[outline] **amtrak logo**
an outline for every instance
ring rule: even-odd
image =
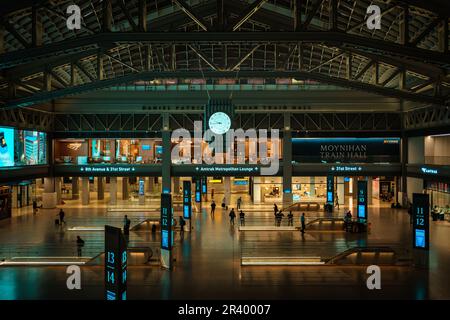
[[[434,169],[431,169],[423,167],[422,166],[421,171],[425,174],[438,174],[438,170]]]

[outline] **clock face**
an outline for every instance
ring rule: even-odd
[[[230,117],[226,114],[222,112],[215,112],[217,113],[212,114],[210,118],[209,119],[209,127],[213,133],[218,134],[223,134],[229,131],[229,130],[231,126],[231,122]]]

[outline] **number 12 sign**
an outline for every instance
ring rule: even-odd
[[[413,194],[413,248],[428,250],[429,248],[429,195],[425,194]]]

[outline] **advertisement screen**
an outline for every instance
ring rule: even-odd
[[[14,166],[14,129],[0,127],[0,167],[10,167]]]
[[[19,130],[11,128],[0,127],[0,167],[8,167],[23,166],[47,164],[47,147],[46,134],[41,132],[33,131]]]

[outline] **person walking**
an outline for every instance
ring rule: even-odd
[[[237,210],[240,210],[241,209],[242,199],[240,196],[237,201]]]
[[[216,205],[215,201],[213,200],[211,204],[211,216],[214,217]]]
[[[124,220],[124,235],[129,235],[130,226],[131,224],[131,220],[127,217],[129,216],[125,215]]]
[[[245,214],[241,209],[240,211],[240,215],[239,213],[240,217],[240,222],[241,226],[245,226]]]
[[[227,209],[226,206],[226,198],[225,196],[222,200],[222,205],[221,203],[222,208]]]
[[[183,239],[184,239],[184,228],[186,224],[186,222],[183,218],[182,216],[179,216],[180,232],[180,238]]]
[[[236,224],[234,222],[234,220],[236,216],[234,209],[235,208],[232,208],[229,215],[230,219],[230,224],[232,225]]]
[[[304,233],[306,228],[305,223],[305,213],[302,213],[301,220],[300,218],[301,222],[301,230],[302,234]]]
[[[77,253],[78,257],[81,257],[82,255],[82,248],[84,247],[85,241],[79,236],[77,236],[76,245],[77,243]]]
[[[289,211],[289,214],[287,215],[288,219],[288,226],[293,226],[293,216],[292,211]]]
[[[64,222],[64,224],[66,223],[64,219],[65,217],[65,211],[64,213],[63,209],[60,209],[59,213],[58,214],[60,222],[61,227]]]

